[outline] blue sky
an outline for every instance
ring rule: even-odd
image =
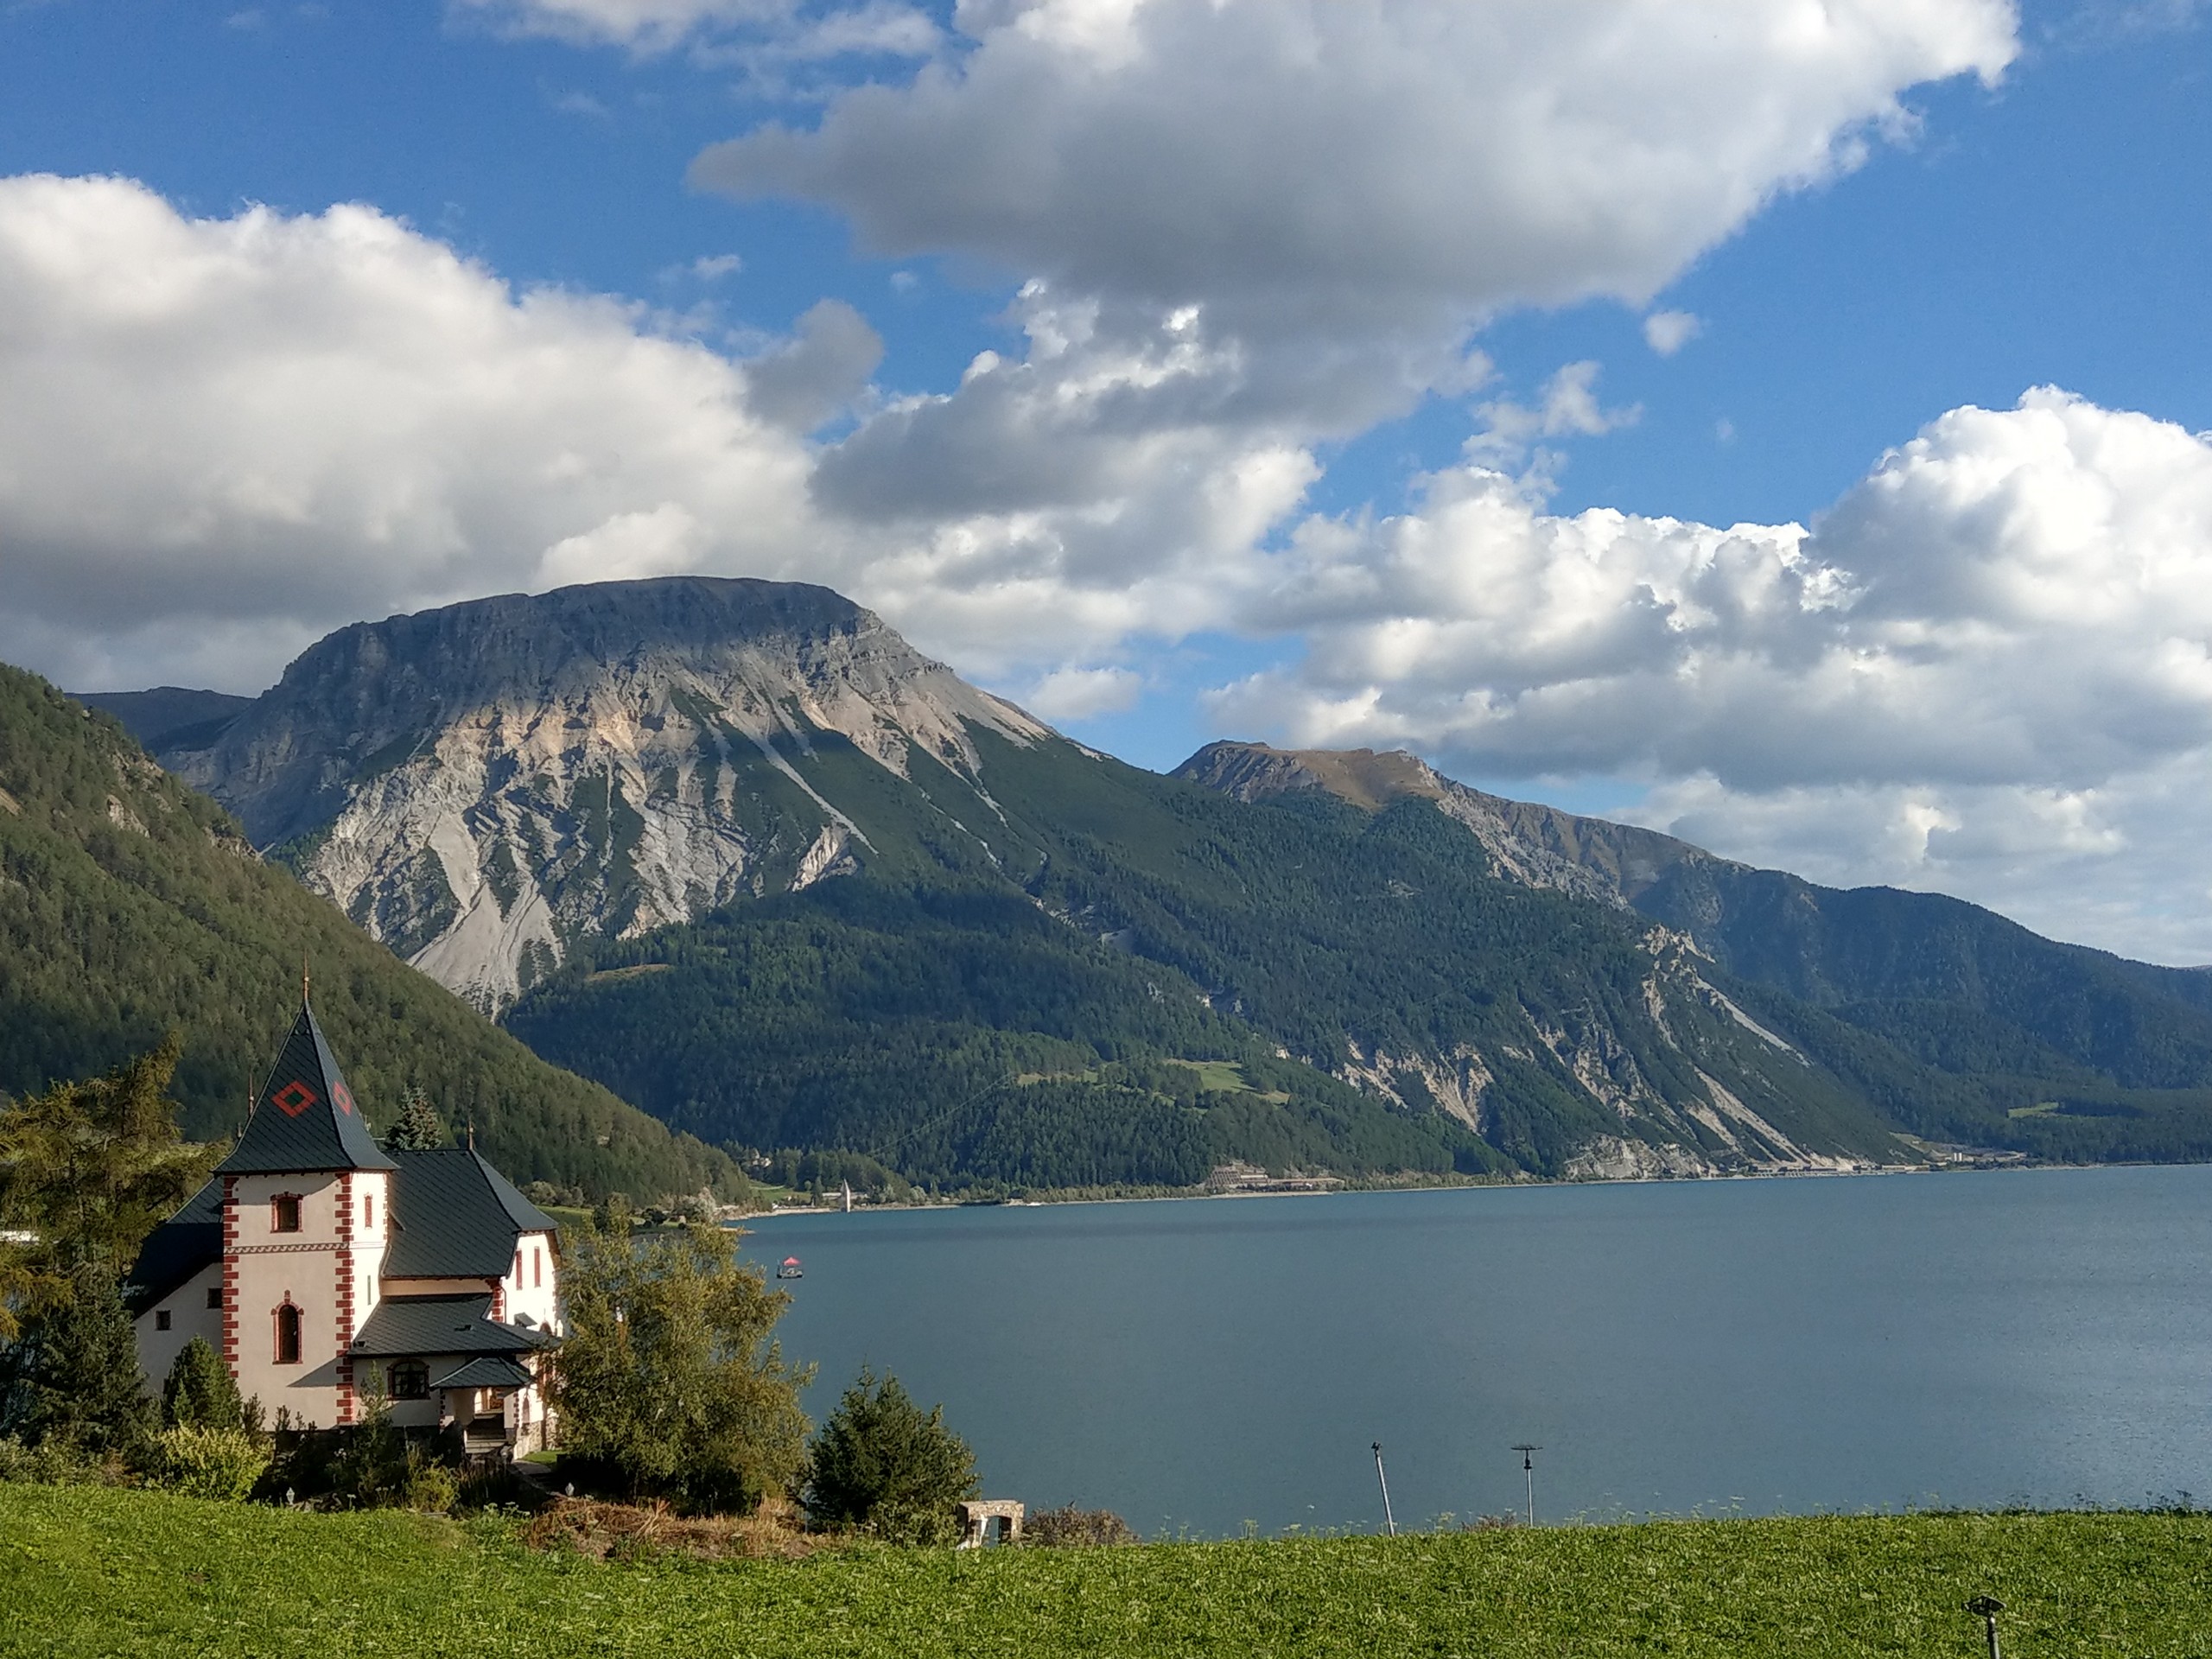
[[[1495,38],[1415,0],[1211,8],[1184,0],[972,0],[961,9],[772,0],[530,0],[251,7],[49,0],[0,8],[0,175],[64,181],[0,201],[0,296],[23,318],[0,505],[0,653],[78,685],[162,677],[252,690],[330,626],[478,592],[686,568],[823,580],[852,592],[956,666],[1138,763],[1164,767],[1212,735],[1415,748],[1471,782],[1668,826],[1726,852],[1824,877],[1959,890],[2065,936],[2177,961],[2212,958],[2212,871],[2180,830],[2212,777],[2207,620],[2190,597],[2212,582],[2203,431],[2211,427],[2212,29],[2195,5],[1853,0],[1806,36],[1803,6],[1500,6]],[[152,321],[122,295],[135,272],[161,295]],[[570,500],[532,480],[588,477]]]

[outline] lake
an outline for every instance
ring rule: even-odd
[[[2212,1166],[1548,1186],[777,1217],[759,1219],[743,1248],[756,1259],[803,1258],[781,1334],[788,1354],[821,1366],[807,1405],[819,1420],[865,1361],[893,1373],[973,1445],[987,1495],[1113,1509],[1147,1535],[1382,1525],[1371,1442],[1382,1440],[1399,1525],[1518,1510],[1525,1497],[1517,1441],[1535,1442],[1538,1519],[1726,1510],[1802,1512],[1940,1504],[2133,1503],[2212,1489]]]

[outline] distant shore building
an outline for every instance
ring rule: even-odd
[[[518,1455],[551,1444],[554,1428],[543,1395],[544,1363],[561,1336],[556,1225],[470,1147],[416,1151],[380,1147],[373,1138],[306,1000],[238,1141],[204,1188],[146,1240],[127,1287],[143,1376],[156,1388],[194,1336],[215,1347],[245,1397],[257,1398],[272,1422],[282,1409],[296,1427],[343,1427],[359,1423],[372,1370],[399,1427],[456,1429],[470,1455]]]

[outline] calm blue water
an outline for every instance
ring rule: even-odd
[[[1114,1509],[1146,1533],[1381,1525],[1370,1442],[1382,1440],[1399,1523],[1517,1509],[1524,1493],[1513,1441],[1536,1441],[1538,1518],[1719,1509],[1793,1512],[1924,1503],[2134,1503],[2212,1486],[2212,1166],[1545,1187],[763,1218],[744,1245],[759,1260],[798,1253],[806,1268],[781,1330],[787,1353],[821,1365],[809,1408],[819,1419],[865,1360],[893,1371],[975,1446],[987,1495]]]

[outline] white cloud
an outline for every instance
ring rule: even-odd
[[[1484,6],[1386,0],[960,0],[953,21],[963,41],[900,86],[873,82],[836,92],[813,130],[763,127],[708,150],[694,177],[738,195],[789,194],[836,206],[878,251],[973,255],[1073,293],[1166,309],[1203,304],[1217,332],[1241,339],[1452,334],[1503,306],[1611,295],[1638,304],[1774,195],[1850,168],[1873,133],[1909,125],[1898,97],[1912,86],[1965,73],[1995,78],[2015,54],[2014,13],[2006,0],[1792,0],[1686,10],[1675,0],[1502,0]]]
[[[643,58],[685,48],[701,66],[743,67],[753,92],[787,90],[779,83],[793,68],[855,58],[925,59],[939,50],[943,35],[925,11],[897,0],[865,0],[861,5],[810,6],[804,0],[448,0],[454,16],[480,22],[506,35],[556,39],[580,46],[615,45]]]
[[[1643,323],[1643,334],[1649,348],[1661,357],[1671,357],[1702,331],[1702,320],[1691,313],[1676,310],[1662,310],[1648,315]]]
[[[807,450],[750,404],[746,368],[687,340],[657,337],[639,307],[552,289],[521,293],[399,222],[359,206],[293,219],[258,207],[226,219],[188,219],[135,182],[33,176],[0,181],[0,653],[88,689],[161,679],[257,689],[304,644],[348,619],[587,575],[676,567],[784,569],[810,541]]]
[[[454,15],[477,18],[512,34],[553,37],[581,44],[614,43],[644,53],[665,52],[699,36],[734,29],[788,26],[798,9],[794,0],[448,0]]]
[[[1135,703],[1144,687],[1141,675],[1118,666],[1091,668],[1060,668],[1044,677],[1017,699],[1031,711],[1046,719],[1057,721],[1079,721],[1128,709]]]
[[[1607,774],[1644,779],[1653,788],[1641,816],[1719,850],[1843,880],[1883,880],[1967,893],[2031,920],[2117,947],[2212,958],[2212,856],[2172,824],[2212,772],[2212,440],[2044,388],[2010,410],[1956,409],[1888,456],[1813,527],[1697,524],[1599,510],[1559,518],[1511,479],[1473,467],[1435,477],[1419,511],[1381,522],[1312,520],[1300,528],[1266,613],[1308,646],[1301,664],[1226,690],[1217,709],[1225,722],[1306,743],[1411,745],[1477,776]]]
[[[1599,435],[1636,423],[1641,417],[1641,406],[1603,408],[1595,390],[1601,366],[1593,360],[1584,360],[1565,365],[1547,380],[1541,402],[1530,408],[1503,398],[1477,404],[1475,412],[1483,424],[1464,444],[1466,458],[1484,467],[1516,467],[1533,461],[1532,480],[1547,475],[1558,457],[1539,447],[1541,438]]]

